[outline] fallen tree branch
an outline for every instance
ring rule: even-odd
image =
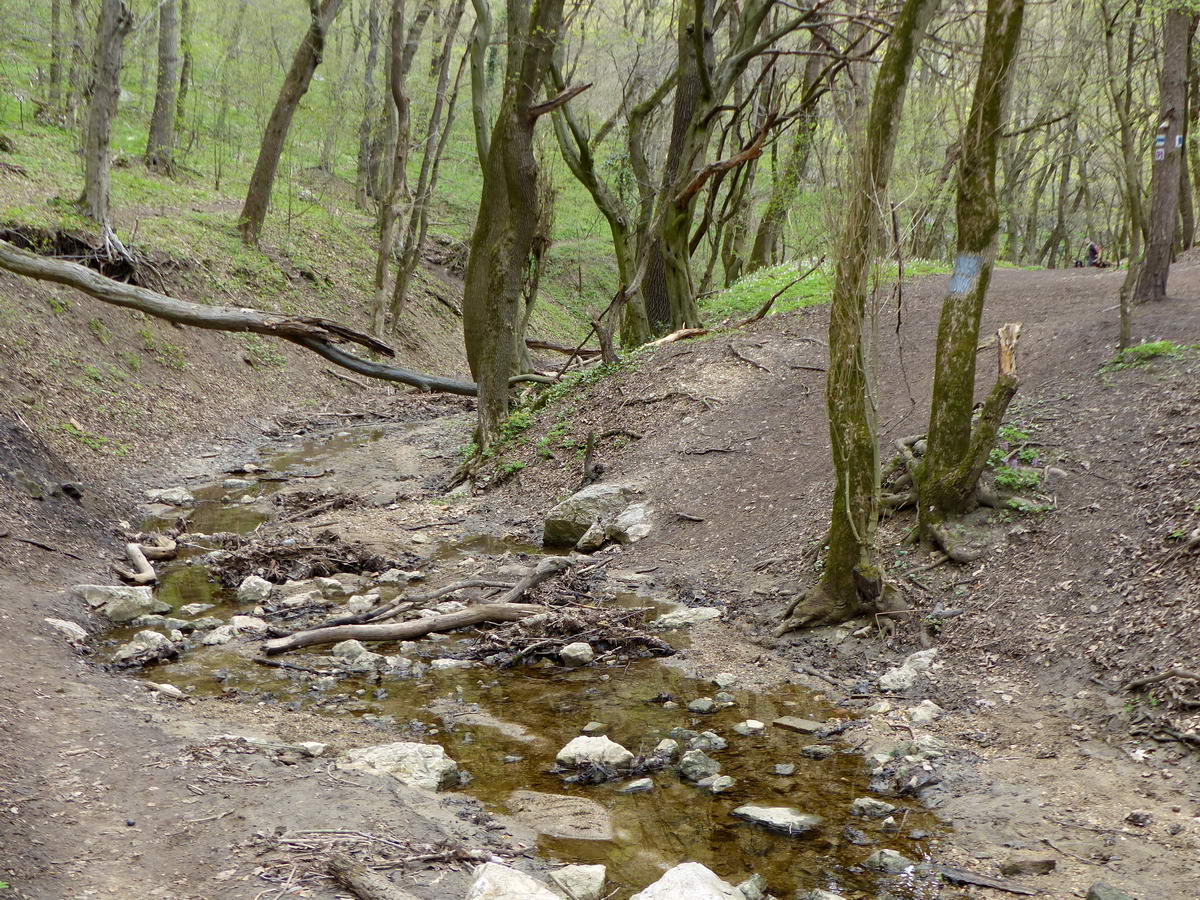
[[[81,265],[20,250],[7,242],[0,240],[0,268],[31,278],[67,285],[103,302],[138,311],[179,324],[205,329],[240,333],[251,332],[285,339],[301,346],[342,367],[369,377],[406,384],[427,392],[436,391],[476,397],[478,390],[473,382],[460,381],[370,361],[340,349],[336,343],[351,342],[387,357],[395,356],[392,348],[370,335],[322,318],[265,313],[255,309],[212,306],[181,300],[147,289],[111,279]],[[525,381],[552,382],[547,376],[516,376],[510,383]]]
[[[129,569],[121,566],[114,562],[112,567],[119,577],[136,585],[146,585],[154,583],[158,580],[156,572],[148,561],[139,544],[131,542],[126,544],[126,554],[133,568]]]
[[[326,868],[329,873],[340,886],[361,900],[417,900],[415,896],[394,885],[386,876],[377,873],[343,853],[333,853],[327,859]]]
[[[656,347],[704,335],[708,333],[708,328],[682,328],[654,341],[650,342],[644,346],[651,347]]]
[[[1169,679],[1173,677],[1200,682],[1200,672],[1193,672],[1177,667],[1173,667],[1162,672],[1128,682],[1123,689],[1127,691],[1149,686]]]
[[[514,602],[534,586],[568,569],[572,563],[564,557],[549,557],[514,585],[496,601],[450,613],[402,623],[380,624],[351,624],[310,629],[267,641],[263,646],[264,652],[269,656],[308,646],[336,643],[343,640],[382,641],[414,640],[431,633],[448,631],[490,622],[512,622],[543,611],[545,607],[535,604]]]
[[[816,263],[805,272],[773,294],[755,313],[737,323],[734,327],[741,328],[759,321],[765,317],[779,297],[792,287],[806,279],[824,264],[826,258],[824,254]]]

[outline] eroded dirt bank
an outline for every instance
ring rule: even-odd
[[[1078,897],[1100,880],[1144,898],[1193,898],[1200,810],[1196,760],[1164,731],[1192,728],[1185,710],[1129,703],[1120,684],[1188,653],[1196,612],[1196,562],[1169,542],[1195,502],[1196,358],[1191,353],[1105,373],[1115,276],[1067,273],[1001,273],[992,318],[1027,321],[1020,422],[1044,450],[1049,512],[1000,522],[1000,546],[970,570],[927,564],[902,548],[890,551],[919,611],[942,601],[967,610],[943,626],[934,665],[902,689],[883,690],[876,679],[920,647],[915,627],[881,640],[872,623],[782,640],[770,636],[775,617],[805,569],[806,543],[820,536],[827,486],[819,377],[820,347],[795,339],[823,331],[820,311],[774,320],[732,341],[765,368],[748,365],[718,341],[664,349],[616,377],[608,401],[581,392],[546,410],[499,464],[527,461],[501,489],[476,498],[445,496],[444,480],[470,430],[458,407],[397,399],[368,423],[317,417],[299,436],[295,427],[222,447],[204,447],[141,487],[221,483],[231,469],[301,446],[275,514],[293,537],[307,529],[359,543],[434,582],[531,563],[544,511],[580,480],[580,460],[562,438],[621,428],[638,436],[603,448],[604,482],[634,484],[653,511],[651,534],[633,546],[600,551],[601,573],[586,590],[716,609],[722,618],[692,627],[670,667],[698,680],[648,685],[645,698],[672,691],[682,706],[725,673],[736,705],[712,717],[682,709],[602,723],[629,744],[669,725],[719,731],[731,757],[745,752],[733,724],[798,712],[828,721],[869,711],[863,722],[825,741],[837,750],[881,751],[931,736],[942,744],[919,765],[931,775],[916,799],[883,795],[906,809],[929,805],[952,830],[905,824],[899,837],[862,822],[863,839],[840,828],[797,854],[796,887],[818,887],[825,868],[847,871],[880,846],[991,875],[1015,852],[1055,859],[1051,875],[1014,877],[1050,898]],[[280,843],[299,832],[349,831],[401,840],[410,862],[401,883],[419,897],[460,897],[466,879],[462,848],[531,866],[538,836],[514,818],[495,816],[520,779],[468,758],[475,795],[494,777],[494,798],[430,792],[333,768],[337,753],[402,737],[465,747],[496,728],[470,716],[506,717],[502,705],[521,696],[487,694],[487,668],[400,681],[410,711],[448,697],[454,705],[435,714],[372,720],[375,685],[329,689],[316,705],[303,673],[244,676],[235,663],[181,662],[167,681],[191,689],[182,703],[99,667],[116,646],[102,637],[83,658],[43,619],[63,618],[100,628],[63,587],[109,578],[110,526],[130,505],[54,496],[36,509],[59,529],[43,541],[82,558],[10,541],[0,636],[0,690],[7,726],[0,733],[5,860],[19,897],[256,897],[294,888],[333,897],[323,882],[300,883],[328,836],[309,835],[309,846]],[[780,796],[845,807],[871,785],[859,755],[848,769],[798,754],[820,738],[805,738],[792,757],[762,743],[762,766],[799,764],[801,777],[773,775]],[[929,351],[909,342],[903,379],[886,380],[892,435],[919,430]],[[755,832],[722,819],[704,823],[712,840],[681,841],[676,861],[698,857],[735,881],[748,871],[718,849],[723,841],[763,852]],[[1140,318],[1146,335],[1188,343],[1200,329],[1195,302],[1173,302]],[[578,696],[619,694],[602,662],[571,673],[542,669],[551,678],[585,680]],[[524,779],[551,762],[561,733],[548,724],[540,746],[512,764]],[[905,328],[927,327],[938,288],[908,290]],[[545,843],[542,856],[588,862],[588,842]],[[791,684],[809,689],[797,711],[763,699]],[[605,793],[547,781],[533,789],[558,788],[615,806]],[[929,722],[908,713],[927,698],[946,711]],[[941,896],[1005,896],[984,888],[940,887]],[[1172,287],[1194,298],[1195,270],[1181,269]],[[340,442],[331,458],[302,450],[308,440]],[[260,501],[236,502],[220,506],[253,517]],[[295,748],[311,740],[328,745],[315,759]],[[795,786],[811,780],[831,792],[821,798]],[[847,896],[876,896],[865,881],[847,888]],[[763,773],[736,773],[747,786]]]

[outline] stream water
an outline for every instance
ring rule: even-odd
[[[676,667],[651,658],[568,670],[545,662],[506,670],[479,668],[431,670],[414,679],[341,679],[334,688],[317,689],[311,677],[259,666],[230,646],[203,647],[197,643],[177,660],[146,671],[147,679],[174,684],[197,697],[232,691],[332,716],[383,717],[379,743],[412,739],[438,742],[471,778],[462,789],[498,813],[511,813],[514,790],[589,798],[607,809],[613,823],[611,840],[583,840],[543,835],[538,842],[541,856],[565,862],[606,864],[614,900],[625,898],[658,878],[667,867],[688,860],[701,862],[732,883],[759,873],[775,896],[790,899],[797,889],[825,888],[854,897],[874,896],[882,884],[859,864],[875,849],[890,848],[916,860],[940,824],[918,805],[897,801],[898,833],[883,833],[879,820],[851,817],[850,802],[868,795],[869,771],[850,745],[832,740],[833,754],[820,760],[801,753],[818,739],[770,725],[780,715],[821,720],[845,714],[799,686],[784,686],[765,694],[728,687],[735,703],[705,716],[688,712],[687,701],[716,694],[720,687],[683,676]],[[653,790],[622,794],[625,779],[589,786],[569,784],[551,770],[556,752],[590,722],[604,723],[608,736],[637,754],[647,753],[674,728],[715,732],[728,742],[727,748],[709,753],[736,782],[732,789],[715,795],[682,779],[673,767],[651,773]],[[371,427],[310,440],[257,461],[266,469],[251,487],[228,492],[220,483],[193,491],[198,502],[188,514],[194,532],[249,531],[271,518],[270,505],[257,498],[280,487],[276,475],[315,476],[347,450],[384,437],[385,431]],[[248,611],[201,566],[182,559],[165,571],[156,595],[176,609],[191,602],[213,604],[201,615],[224,619]],[[438,560],[502,555],[528,562],[540,549],[489,535],[469,534],[430,543],[422,552]],[[732,818],[732,809],[747,804],[790,807],[825,817],[821,828],[798,838],[778,833]],[[451,656],[475,635],[466,631],[406,648],[411,658]],[[666,609],[674,606],[634,594],[620,594],[610,602]],[[295,652],[288,661],[326,669],[329,657]],[[732,727],[748,718],[768,724],[763,732],[742,736]],[[847,826],[867,835],[870,846],[852,842]],[[686,630],[667,633],[676,647],[686,644]],[[126,640],[137,628],[113,632],[114,640]],[[905,897],[904,887],[889,883],[893,896]],[[780,763],[795,767],[787,774],[775,774]],[[396,654],[395,646],[371,649]]]

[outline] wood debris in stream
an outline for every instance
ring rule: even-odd
[[[258,575],[275,584],[281,584],[287,581],[300,581],[342,573],[374,573],[411,566],[416,558],[399,559],[384,556],[362,543],[344,540],[329,530],[314,535],[305,530],[282,529],[268,537],[246,536],[228,532],[210,535],[209,540],[216,543],[223,552],[210,555],[205,561],[226,588],[235,588],[249,575]]]
[[[550,609],[543,613],[491,630],[474,641],[469,652],[471,657],[505,668],[540,658],[557,658],[562,649],[572,643],[586,642],[597,652],[596,661],[618,657],[669,656],[676,652],[669,644],[643,627],[648,608],[616,608],[575,605]]]

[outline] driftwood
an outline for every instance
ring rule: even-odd
[[[418,900],[415,896],[394,885],[387,877],[377,873],[345,854],[333,853],[327,858],[326,867],[328,872],[342,888],[349,891],[360,900]]]
[[[322,623],[320,627],[325,627],[383,621],[412,607],[416,604],[430,601],[466,589],[478,587],[505,588],[512,589],[513,583],[488,579],[468,579],[444,586],[427,594],[410,596],[401,596],[386,605],[368,610],[358,614],[350,614],[336,617]]]
[[[131,542],[126,544],[126,554],[133,568],[128,569],[113,562],[113,569],[121,578],[136,585],[146,585],[154,583],[158,580],[156,572],[147,559],[141,547],[138,543]]]
[[[269,656],[308,646],[329,644],[351,639],[367,641],[392,641],[415,640],[431,633],[448,631],[490,622],[513,622],[545,610],[541,605],[515,602],[531,588],[570,567],[570,561],[562,557],[550,557],[540,562],[536,569],[520,580],[495,602],[479,605],[455,612],[401,623],[350,624],[310,629],[267,641],[263,646],[264,652]]]
[[[947,881],[954,883],[979,886],[1021,895],[1036,896],[1038,891],[1010,881],[1006,881],[960,869],[940,865],[938,869],[940,876]]]

